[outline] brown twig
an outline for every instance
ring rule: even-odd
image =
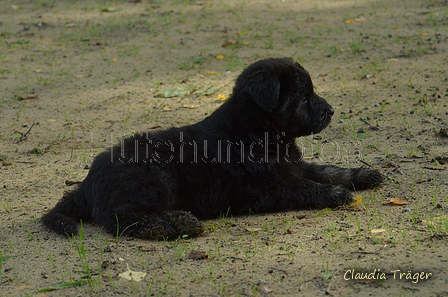
[[[373,169],[374,169],[372,165],[362,160],[359,160],[360,162],[369,167]]]
[[[406,174],[402,172],[399,165],[394,162],[390,160],[387,161],[391,164],[391,165],[395,167],[395,168],[400,174],[405,175],[406,175]]]
[[[433,122],[423,119],[420,121],[423,123],[428,123],[433,125],[436,126],[446,129],[448,129],[448,126],[446,126],[435,123],[433,123]]]
[[[26,133],[18,132],[20,131],[15,131],[15,133],[17,133],[21,135],[18,141],[16,142],[19,142],[27,139],[27,135],[29,134],[31,130],[34,126],[35,125],[39,123],[37,122],[38,123],[33,123]]]

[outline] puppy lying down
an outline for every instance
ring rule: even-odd
[[[295,138],[320,132],[329,124],[334,110],[324,99],[315,94],[310,76],[302,66],[287,59],[265,59],[250,65],[237,79],[231,97],[207,118],[193,125],[139,134],[126,139],[111,150],[102,153],[96,157],[87,176],[77,189],[65,194],[52,210],[42,217],[43,224],[59,234],[76,235],[78,222],[92,220],[111,233],[150,239],[172,239],[182,235],[197,236],[204,232],[204,227],[198,219],[216,218],[221,214],[239,215],[251,212],[272,212],[296,209],[334,207],[352,202],[351,190],[362,190],[378,184],[382,181],[382,175],[376,171],[362,168],[346,169],[330,165],[316,165],[303,161],[302,154],[295,142]]]

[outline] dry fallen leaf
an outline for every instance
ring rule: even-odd
[[[184,104],[183,107],[189,109],[195,109],[201,106],[199,105],[194,105]]]
[[[119,277],[130,281],[134,281],[139,282],[143,280],[147,274],[148,273],[142,272],[131,271],[128,266],[128,271],[119,274]]]
[[[232,42],[226,42],[222,44],[221,47],[225,47],[223,48],[236,45],[236,43]]]
[[[422,219],[422,223],[429,227],[430,226],[434,226],[438,224],[443,224],[447,222],[448,222],[448,218],[445,216],[439,216],[437,217],[425,219]]]
[[[187,257],[188,259],[199,260],[208,259],[209,256],[203,251],[198,251],[192,250],[188,256]]]
[[[405,200],[398,197],[393,197],[389,199],[389,203],[395,205],[400,206],[409,204],[410,203]]]
[[[349,24],[353,24],[359,22],[365,22],[368,20],[364,17],[358,17],[360,18],[350,19],[346,19],[344,22],[344,23]]]
[[[376,234],[387,232],[387,230],[385,229],[373,229],[370,231],[373,235],[378,235]]]
[[[219,54],[219,56],[218,54],[215,58],[219,60],[222,60],[226,58],[224,56]]]
[[[188,86],[185,86],[172,89],[167,89],[155,95],[156,97],[165,98],[180,97],[188,95],[196,91],[197,87],[192,85]]]
[[[262,286],[264,285],[258,287],[258,292],[261,294],[268,294],[272,292],[273,291],[270,287],[266,286]]]
[[[148,245],[142,245],[138,247],[141,251],[150,252],[156,251],[156,247]]]
[[[254,232],[258,232],[262,230],[262,228],[257,228],[245,227],[245,229],[249,232],[253,233]]]
[[[33,95],[25,96],[19,96],[18,95],[17,100],[21,101],[22,100],[34,99],[38,98],[38,95],[36,94],[31,94]]]

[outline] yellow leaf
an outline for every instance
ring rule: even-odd
[[[418,35],[423,36],[428,36],[429,34],[425,32],[422,32]]]
[[[206,74],[211,75],[215,75],[220,73],[218,72],[207,72]]]
[[[359,204],[362,204],[362,195],[358,195],[355,197],[356,199],[357,200],[349,205],[351,207],[355,206]]]
[[[117,62],[119,60],[116,58],[112,58],[113,63],[114,62]]]
[[[219,60],[222,60],[226,58],[224,56],[219,54],[219,56],[218,54],[215,58]]]
[[[217,98],[218,101],[225,101],[227,98],[225,94],[219,94]]]
[[[351,24],[356,23],[356,20],[354,19],[348,19],[344,21],[346,24]]]

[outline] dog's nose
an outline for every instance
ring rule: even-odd
[[[335,108],[330,107],[327,112],[330,116],[334,115],[335,110],[333,109]]]

